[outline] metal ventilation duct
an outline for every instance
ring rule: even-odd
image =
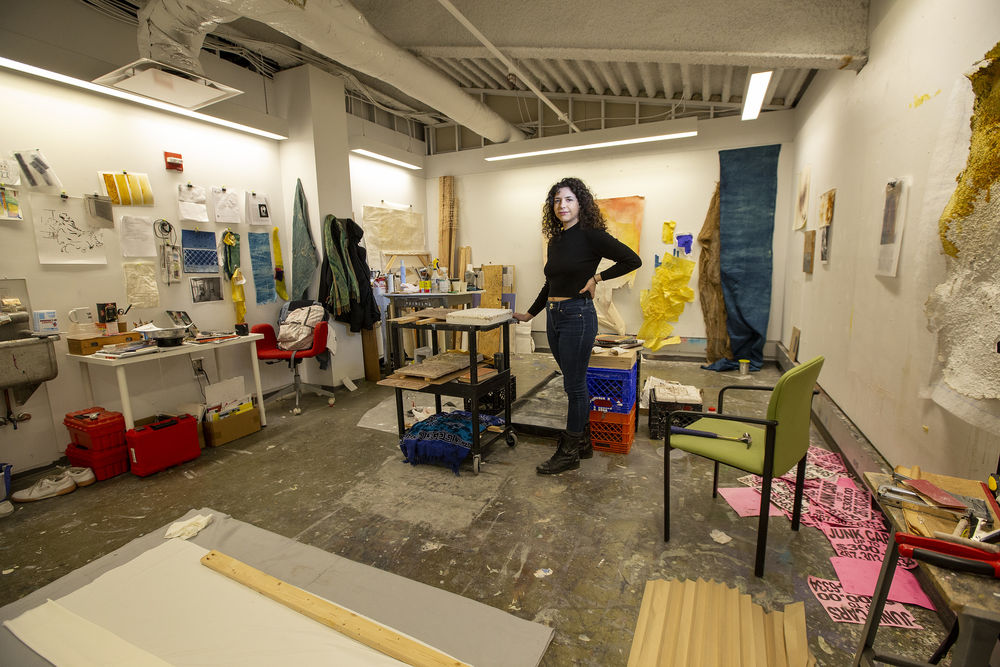
[[[140,13],[139,41],[141,54],[189,72],[200,71],[197,58],[204,36],[220,23],[234,20],[241,16],[266,24],[342,65],[375,77],[436,109],[460,124],[495,143],[524,139],[523,133],[485,105],[464,92],[450,79],[389,41],[371,26],[362,14],[345,0],[184,0],[151,0]]]

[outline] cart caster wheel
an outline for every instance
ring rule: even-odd
[[[506,436],[506,442],[508,446],[512,448],[517,446],[518,441],[517,434],[513,432],[509,432]]]
[[[293,414],[296,415],[300,415],[302,411],[301,408],[297,407],[295,407],[292,411]]]
[[[472,463],[473,471],[475,474],[479,474],[481,470],[481,458],[479,454],[474,455]]]
[[[332,397],[328,399],[328,405],[331,406],[331,407],[335,405],[336,399]]]

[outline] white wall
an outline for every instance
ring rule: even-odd
[[[719,175],[719,149],[786,143],[792,138],[793,119],[790,112],[766,114],[755,123],[742,123],[737,117],[700,122],[698,138],[644,145],[644,149],[605,149],[566,154],[547,159],[531,159],[492,163],[483,162],[482,151],[465,151],[460,154],[428,157],[428,172],[454,174],[459,204],[459,244],[473,246],[473,263],[515,264],[516,273],[517,310],[523,312],[531,305],[544,281],[543,238],[541,234],[541,208],[551,184],[566,176],[580,176],[598,198],[638,195],[645,197],[645,213],[640,242],[640,255],[644,261],[633,287],[616,289],[613,300],[626,321],[626,330],[635,333],[641,325],[640,290],[650,288],[656,254],[662,256],[673,247],[661,243],[662,222],[676,220],[676,233],[690,233],[698,237]],[[785,236],[778,234],[774,242],[772,307],[768,339],[776,339],[780,331],[785,267]],[[789,226],[792,150],[784,144],[779,158],[776,227]],[[673,332],[678,336],[704,338],[705,328],[697,295],[697,269],[690,283],[696,294],[695,301],[687,305]],[[436,209],[428,215],[429,244],[436,249],[438,216]],[[438,183],[435,177],[427,182],[427,201],[437,201]],[[533,331],[544,331],[546,318],[539,316],[532,321]],[[695,241],[690,259],[697,261],[701,248]]]
[[[154,207],[116,207],[116,226],[122,214],[167,218],[178,230],[196,225],[177,223],[176,189],[178,184],[219,185],[271,195],[276,224],[284,228],[289,218],[280,205],[282,182],[277,169],[278,143],[12,73],[0,72],[0,87],[7,92],[0,146],[3,153],[28,147],[40,148],[58,175],[67,194],[77,196],[98,190],[97,170],[123,170],[148,173],[157,202]],[[65,331],[68,309],[108,301],[126,305],[119,240],[114,230],[105,232],[108,265],[40,265],[36,249],[30,191],[21,189],[24,222],[0,221],[0,237],[4,248],[1,277],[26,279],[32,308],[56,310]],[[56,343],[60,375],[39,389],[23,408],[34,416],[15,431],[9,426],[0,430],[4,446],[3,458],[22,470],[54,461],[69,440],[61,419],[68,411],[84,409],[80,365],[66,359],[66,341]],[[198,388],[186,359],[130,367],[127,378],[134,392],[133,408],[137,417],[175,408],[180,402],[200,400]],[[231,329],[235,320],[232,301],[193,305],[186,274],[179,285],[160,285],[160,308],[142,310],[133,308],[127,319],[132,322],[151,319],[166,325],[165,308],[187,310],[198,325],[206,329]],[[112,370],[93,369],[96,402],[109,409],[121,408]],[[256,307],[252,279],[246,287],[249,323],[275,321],[278,304]],[[224,357],[227,375],[249,373],[249,354],[227,352]],[[186,165],[183,174],[163,169],[163,150],[182,153]],[[275,387],[285,376],[265,368],[264,383]],[[241,260],[249,275],[249,253],[244,235]],[[226,226],[214,223],[198,225],[201,230],[221,232]],[[214,378],[213,356],[206,351],[206,368]],[[243,224],[236,231],[249,231]]]
[[[871,7],[870,61],[860,73],[828,72],[818,74],[798,108],[798,130],[794,146],[795,172],[811,168],[810,229],[815,229],[819,194],[837,187],[830,263],[816,266],[812,276],[801,273],[802,234],[781,226],[789,248],[786,301],[780,338],[788,343],[793,325],[801,329],[800,360],[821,354],[827,359],[819,382],[892,464],[919,464],[928,470],[978,478],[995,468],[1000,440],[959,420],[925,397],[938,376],[935,366],[936,336],[928,331],[923,306],[933,287],[945,279],[945,263],[936,232],[941,209],[925,210],[924,197],[929,182],[939,177],[930,156],[945,121],[945,108],[956,81],[1000,39],[1000,5],[992,0],[946,3],[929,0],[876,0]],[[897,278],[875,277],[885,183],[893,177],[906,177],[910,191]],[[919,105],[916,98],[926,94],[931,98]]]

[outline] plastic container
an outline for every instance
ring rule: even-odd
[[[591,411],[589,421],[592,447],[596,450],[614,453],[625,454],[629,452],[635,436],[635,404],[632,410],[626,413]]]
[[[73,443],[82,448],[97,451],[125,446],[125,422],[121,413],[108,411],[101,407],[92,407],[87,409],[69,413],[65,416],[63,424],[67,427]]]
[[[605,412],[628,413],[634,409],[637,395],[637,365],[627,370],[622,369],[588,368],[586,378],[588,391],[591,398],[591,410]]]
[[[138,476],[147,476],[172,466],[197,458],[201,453],[196,420],[190,414],[177,417],[172,417],[152,424],[131,429],[127,432],[127,449],[132,473]]]
[[[91,468],[94,472],[96,479],[100,481],[119,475],[128,471],[129,467],[126,446],[122,446],[103,450],[89,450],[70,443],[65,450],[66,455],[71,465],[80,467]]]
[[[749,369],[750,361],[747,359],[738,359],[739,367],[739,375],[745,376],[749,374]]]

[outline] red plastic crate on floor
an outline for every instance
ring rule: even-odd
[[[623,454],[628,453],[634,440],[636,408],[634,404],[632,410],[626,414],[613,412],[591,411],[589,421],[592,445],[595,450]]]
[[[138,476],[148,476],[172,466],[197,458],[201,453],[198,437],[197,422],[192,415],[183,415],[178,417],[173,417],[151,424],[131,429],[126,433],[128,456],[132,473]]]
[[[94,472],[96,479],[100,481],[119,475],[128,471],[128,456],[125,446],[95,451],[86,449],[70,443],[65,450],[66,455],[71,465],[80,467],[91,468]]]
[[[121,413],[108,411],[101,407],[92,407],[87,409],[73,412],[66,414],[63,424],[67,427],[73,443],[80,447],[95,451],[125,446],[125,422]]]

